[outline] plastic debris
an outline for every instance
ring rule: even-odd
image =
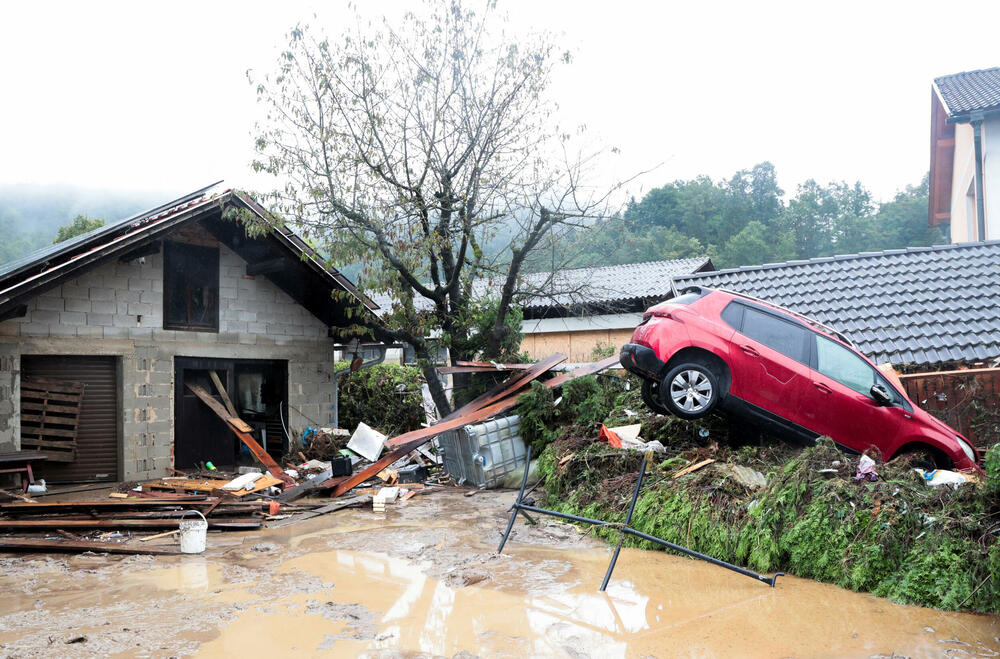
[[[919,468],[914,470],[920,475],[927,485],[934,487],[946,485],[950,485],[957,489],[959,485],[969,482],[969,478],[961,473],[953,471],[940,469],[930,470],[924,470]]]
[[[872,458],[866,455],[862,455],[860,461],[855,478],[856,481],[860,481],[864,480],[874,482],[878,480],[878,475],[876,469],[876,463]]]

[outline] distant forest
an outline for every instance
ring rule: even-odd
[[[709,255],[717,269],[842,254],[945,243],[949,241],[942,227],[928,227],[928,177],[898,193],[893,200],[878,204],[860,182],[820,184],[809,179],[786,201],[779,187],[774,166],[765,161],[726,180],[714,181],[706,176],[676,181],[650,191],[640,200],[631,200],[621,217],[588,227],[571,235],[565,246],[574,266],[609,265]]]
[[[0,185],[0,263],[4,263],[21,257],[42,246],[53,243],[59,227],[71,223],[77,215],[82,215],[104,219],[109,222],[125,218],[152,207],[171,197],[170,193],[106,191],[80,188],[62,185],[18,185]]]
[[[706,176],[676,181],[649,191],[641,200],[631,199],[621,216],[572,232],[559,248],[562,261],[573,267],[609,265],[709,255],[717,269],[822,256],[944,243],[949,241],[942,227],[927,226],[928,179],[907,187],[892,200],[879,204],[862,184],[832,183],[824,185],[808,179],[787,200],[771,163],[764,162],[718,182]],[[58,229],[81,214],[113,222],[154,206],[171,197],[169,193],[130,193],[90,190],[64,186],[0,185],[0,264],[17,258],[54,241]],[[504,252],[508,239],[496,235],[484,249],[488,252]],[[541,253],[529,269],[545,270],[552,265]],[[345,263],[341,270],[351,276],[357,268]]]

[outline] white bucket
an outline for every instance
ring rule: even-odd
[[[202,519],[189,521],[183,520],[179,522],[180,540],[180,548],[182,553],[202,553],[206,548],[206,539],[208,524],[204,516],[198,511],[189,511],[183,514],[185,515],[191,512],[199,515]]]

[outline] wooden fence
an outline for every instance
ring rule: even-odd
[[[985,368],[950,371],[898,375],[908,396],[920,407],[944,421],[970,439],[977,448],[985,448],[1000,441],[1000,368]]]

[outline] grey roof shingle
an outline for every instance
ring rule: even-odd
[[[665,299],[673,295],[672,281],[677,276],[689,274],[712,267],[710,257],[692,258],[562,270],[555,273],[534,273],[525,275],[521,290],[538,292],[531,300],[523,304],[523,309],[539,309],[577,305],[625,303],[632,300],[652,299]],[[507,277],[506,273],[476,280],[473,289],[474,296],[480,299],[498,291]],[[391,309],[394,298],[383,291],[370,295],[381,309]],[[419,296],[415,300],[416,309],[427,310],[433,309],[431,301]]]
[[[957,73],[935,78],[934,83],[946,107],[948,114],[952,117],[974,111],[1000,108],[1000,67],[995,68]]]
[[[977,361],[1000,357],[1000,240],[847,255],[679,276],[674,279],[678,289],[693,285],[728,289],[760,298],[811,317],[844,332],[861,350],[875,361],[926,367],[952,361]]]
[[[562,270],[555,273],[536,273],[525,276],[526,289],[539,289],[544,293],[525,304],[525,308],[557,307],[582,304],[625,302],[629,300],[653,298],[665,299],[673,294],[672,282],[675,277],[697,272],[706,266],[711,267],[709,257],[692,258]]]

